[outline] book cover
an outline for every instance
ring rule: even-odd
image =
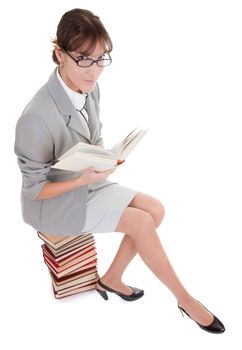
[[[87,268],[88,269],[80,269],[80,271],[72,273],[69,274],[61,278],[56,278],[56,277],[50,269],[48,269],[49,272],[52,280],[54,280],[55,284],[59,286],[63,285],[70,282],[74,281],[93,273],[97,274],[97,269],[96,264],[95,266]]]
[[[63,237],[59,236],[54,236],[47,234],[41,233],[39,230],[37,233],[40,239],[41,239],[51,247],[56,250],[60,248],[65,249],[63,248],[69,246],[67,245],[75,244],[73,243],[79,241],[86,239],[86,236],[91,235],[90,233],[86,234],[82,234],[75,236],[67,236]]]
[[[57,291],[61,292],[77,288],[77,287],[81,287],[85,285],[90,284],[92,280],[92,282],[96,282],[97,280],[96,272],[92,274],[90,274],[66,283],[65,284],[57,285],[53,279],[52,281],[55,291]]]
[[[37,233],[40,239],[41,239],[45,242],[52,247],[58,249],[56,248],[60,247],[76,238],[78,236],[65,236],[65,237],[49,235],[50,234],[45,234],[39,231]]]
[[[66,246],[68,247],[60,248],[57,250],[54,249],[47,244],[45,243],[48,248],[48,249],[52,254],[55,258],[58,258],[66,254],[68,254],[78,249],[80,249],[86,245],[87,244],[91,243],[95,243],[95,241],[93,237],[88,239],[78,242],[78,241],[73,244]]]
[[[95,249],[94,244],[92,244],[90,245],[84,249],[80,250],[77,252],[71,255],[57,260],[43,247],[43,251],[44,255],[49,257],[56,265],[57,266],[62,266],[66,264],[72,262],[70,261],[75,261],[85,254]]]
[[[78,276],[82,276],[83,273],[84,275],[89,273],[96,272],[97,274],[97,259],[96,259],[94,260],[93,260],[87,264],[82,266],[71,272],[65,275],[60,277],[55,274],[49,268],[48,270],[51,276],[51,279],[54,279],[57,284],[60,283],[64,283],[76,278],[78,278]]]
[[[61,294],[57,292],[56,293],[53,287],[53,289],[55,298],[59,299],[62,298],[72,295],[82,292],[90,290],[94,290],[95,288],[96,283],[92,283],[86,286],[82,287],[81,287],[71,291],[64,293]]]
[[[56,268],[63,269],[73,265],[79,262],[80,261],[82,261],[87,257],[91,256],[95,252],[95,248],[94,246],[90,248],[88,248],[82,252],[82,251],[78,253],[79,254],[72,257],[74,258],[68,259],[70,258],[62,260],[64,261],[58,262],[49,255],[47,254],[45,250],[43,250],[43,256],[48,258]]]
[[[68,267],[57,268],[57,267],[53,265],[53,263],[47,258],[49,257],[44,257],[44,261],[46,264],[51,270],[57,278],[63,277],[71,272],[77,272],[77,268],[78,269],[81,267],[86,267],[86,265],[94,260],[95,260],[96,252],[93,252],[93,255],[92,255],[77,263]]]
[[[79,247],[57,257],[49,250],[48,246],[44,245],[42,245],[42,248],[46,255],[47,255],[57,263],[61,266],[61,265],[70,261],[82,254],[83,254],[92,248],[92,247],[95,248],[94,246],[94,242],[91,242],[87,244],[86,245]]]

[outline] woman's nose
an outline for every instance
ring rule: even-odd
[[[103,69],[103,67],[100,67],[96,64],[98,63],[94,63],[93,65],[88,68],[88,73],[93,77],[97,77],[102,73]]]

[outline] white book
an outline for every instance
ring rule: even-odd
[[[73,146],[60,157],[59,156],[57,163],[51,167],[53,168],[77,172],[82,171],[90,167],[94,167],[96,171],[102,171],[113,168],[122,163],[133,149],[140,141],[148,130],[148,129],[145,130],[136,128],[130,133],[120,142],[114,145],[111,149],[107,149],[86,143],[80,142]]]

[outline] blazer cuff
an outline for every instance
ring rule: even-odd
[[[22,190],[25,198],[30,201],[37,200],[37,198],[39,194],[42,190],[46,183],[48,183],[51,181],[42,181],[44,182],[40,182],[27,188],[23,187],[23,189]]]

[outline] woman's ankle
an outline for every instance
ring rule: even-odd
[[[118,276],[116,275],[114,276],[108,273],[105,274],[100,278],[101,282],[107,285],[107,286],[112,285],[116,285],[116,286],[121,284],[122,283],[121,278],[123,276]]]
[[[178,298],[177,297],[177,301],[179,305],[180,306],[184,308],[187,307],[192,304],[195,300],[190,294],[186,293],[184,294]]]

